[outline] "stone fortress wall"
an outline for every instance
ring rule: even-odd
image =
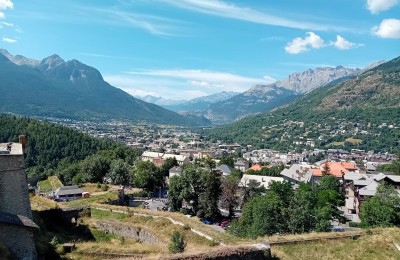
[[[34,233],[38,228],[32,220],[32,215],[28,191],[27,178],[25,171],[24,156],[22,144],[16,143],[8,143],[4,144],[0,144],[0,239],[16,257],[18,259],[35,259],[37,258],[34,240]]]

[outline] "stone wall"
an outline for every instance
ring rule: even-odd
[[[32,219],[32,215],[29,198],[28,191],[27,179],[24,166],[24,159],[23,155],[2,155],[0,158],[0,211],[6,212],[12,214],[18,215],[22,215]]]
[[[34,229],[21,226],[13,225],[4,223],[0,223],[0,240],[4,242],[4,243],[13,254],[19,259],[28,260],[32,260],[37,258],[33,235],[34,235]]]
[[[196,254],[186,254],[168,257],[164,259],[168,260],[267,260],[271,259],[270,248],[260,248],[249,246],[245,247],[229,247],[208,252]]]
[[[101,222],[96,222],[96,226],[98,229],[108,233],[111,233],[117,236],[138,240],[143,243],[148,243],[152,244],[161,242],[158,238],[140,227],[129,226],[127,225],[122,225],[121,223],[115,224],[117,223]]]

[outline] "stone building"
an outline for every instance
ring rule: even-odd
[[[37,259],[37,257],[34,240],[34,232],[39,228],[32,220],[32,215],[29,198],[27,181],[27,177],[25,171],[23,147],[21,143],[2,143],[0,146],[0,240],[14,255],[18,259]]]

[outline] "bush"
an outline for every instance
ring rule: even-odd
[[[168,248],[171,253],[180,253],[184,251],[186,246],[186,243],[183,236],[180,232],[176,231],[172,234],[170,243]]]
[[[350,221],[352,222],[349,222],[349,227],[354,227],[359,228],[360,227],[360,223],[354,222]]]
[[[142,191],[135,192],[130,195],[130,196],[135,197],[141,198],[145,198],[149,197],[149,193],[146,191],[142,190]]]
[[[103,191],[107,191],[108,189],[109,188],[107,184],[102,184],[101,188],[102,190]]]

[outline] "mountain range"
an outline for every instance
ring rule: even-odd
[[[179,100],[165,99],[161,97],[148,96],[142,97],[137,97],[147,102],[153,103],[160,106],[173,111],[182,113],[185,112],[193,112],[209,108],[211,104],[222,101],[226,100],[240,93],[231,91],[222,91],[224,92],[216,93],[211,95],[199,97],[187,101],[185,100]]]
[[[210,123],[207,119],[200,117],[187,117],[158,106],[135,98],[123,91],[105,82],[99,71],[76,60],[65,61],[57,55],[50,56],[40,61],[27,58],[20,55],[13,56],[5,50],[0,50],[0,91],[2,95],[0,101],[0,112],[13,113],[30,116],[55,117],[68,118],[80,120],[108,120],[112,119],[136,121],[145,121],[151,123],[157,123],[196,126]]]
[[[347,76],[315,89],[306,95],[299,97],[291,103],[268,113],[262,113],[254,116],[250,116],[228,125],[204,131],[203,135],[213,139],[265,147],[280,150],[294,149],[294,142],[302,142],[308,138],[312,140],[319,140],[319,147],[325,147],[329,142],[346,144],[345,140],[363,140],[356,142],[358,149],[396,149],[400,141],[400,56],[390,61],[360,72],[352,76]],[[344,138],[334,132],[337,131],[343,133]],[[355,135],[357,139],[352,139]]]
[[[295,99],[310,92],[315,89],[323,86],[333,81],[346,78],[352,75],[358,74],[363,70],[352,68],[346,68],[338,66],[334,68],[329,67],[323,68],[318,68],[314,70],[310,69],[300,73],[292,73],[287,79],[266,85],[258,84],[253,86],[247,91],[234,96],[226,100],[211,104],[208,108],[200,113],[210,120],[215,125],[230,123],[249,115],[270,111],[282,105],[288,104]]]

